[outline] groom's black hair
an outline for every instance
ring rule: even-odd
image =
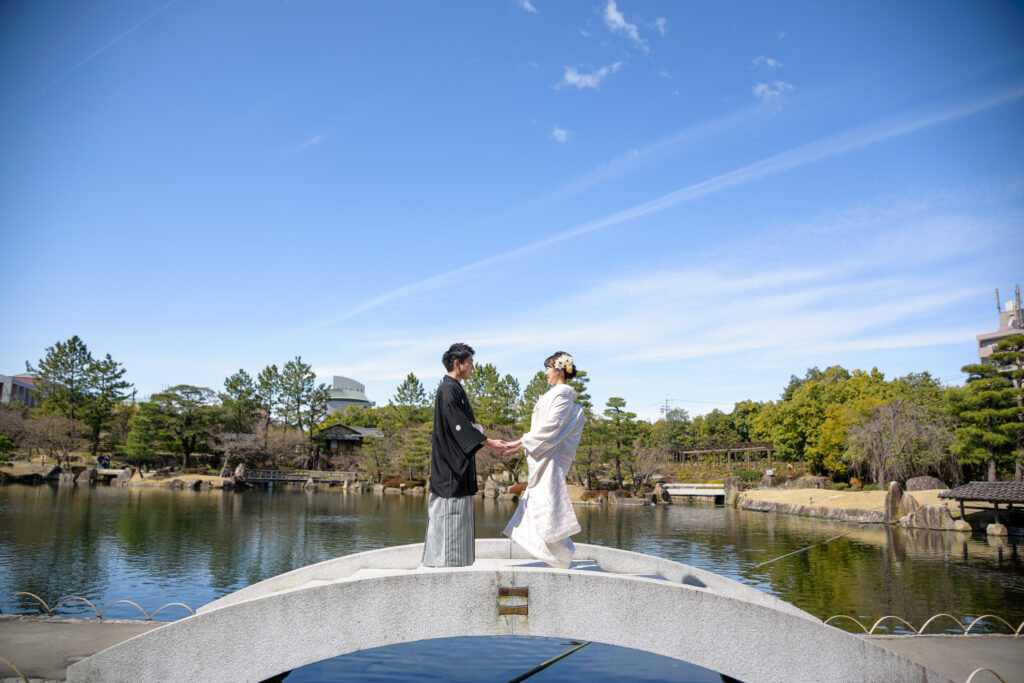
[[[448,372],[452,371],[456,360],[463,362],[474,355],[475,351],[469,345],[462,343],[455,343],[443,354],[442,361],[445,368]]]

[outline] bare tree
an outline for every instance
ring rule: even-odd
[[[639,439],[634,446],[634,457],[629,460],[627,464],[634,487],[634,491],[638,493],[653,477],[659,473],[663,466],[667,463],[669,450],[667,446],[642,446]]]
[[[0,404],[0,435],[6,436],[17,446],[22,446],[27,440],[28,433],[27,428],[28,409],[24,404],[13,400],[10,404]]]
[[[266,441],[264,456],[272,460],[278,466],[283,463],[293,466],[305,467],[309,462],[310,455],[305,445],[306,441],[304,435],[296,430],[284,429],[271,426],[265,435]]]
[[[872,418],[851,428],[847,443],[847,457],[851,470],[859,475],[866,473],[876,482],[898,481],[903,482],[912,477],[930,474],[955,483],[960,481],[960,469],[957,460],[948,450],[954,435],[942,417],[901,399],[876,408]]]
[[[28,437],[32,445],[54,459],[55,465],[66,467],[70,465],[70,453],[81,445],[82,438],[86,432],[84,425],[78,421],[55,414],[39,414],[32,417],[27,424]]]

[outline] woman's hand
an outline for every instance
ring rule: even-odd
[[[503,457],[508,455],[518,450],[522,447],[522,440],[520,439],[515,440],[517,441],[507,442],[504,449],[500,455]]]

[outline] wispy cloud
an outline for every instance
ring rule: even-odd
[[[532,4],[529,0],[515,0],[516,5],[521,9],[528,12],[533,13],[537,13],[538,11]]]
[[[782,68],[784,64],[773,58],[762,55],[752,60],[754,66],[765,66],[772,69],[778,68]]]
[[[571,133],[571,131],[554,126],[551,133],[550,137],[560,143],[566,143]]]
[[[637,25],[632,24],[625,20],[624,16],[617,7],[615,0],[608,0],[603,13],[603,17],[606,25],[612,33],[621,33],[627,36],[639,47],[645,51],[649,51],[647,44],[641,39]]]
[[[111,48],[122,40],[136,31],[151,20],[174,4],[177,0],[170,0],[136,24],[101,47],[79,62],[52,81],[40,89],[36,94],[40,93],[55,85],[74,72]]]
[[[667,19],[663,17],[659,17],[653,22],[652,27],[657,30],[660,36],[663,37],[667,34]]]
[[[313,136],[307,140],[299,146],[300,149],[304,149],[316,146],[322,143],[325,136],[322,134],[318,134]]]
[[[766,83],[757,83],[752,89],[754,96],[763,103],[768,104],[778,104],[783,94],[794,89],[793,85],[780,80],[776,80]]]
[[[517,258],[557,243],[589,233],[609,228],[707,196],[830,158],[835,157],[927,128],[958,120],[1024,98],[1024,86],[1016,85],[993,96],[923,114],[905,115],[876,122],[806,144],[698,183],[693,184],[624,210],[499,254],[400,287],[371,298],[342,314],[303,329],[277,337],[274,340],[315,331],[401,298],[449,284],[464,275],[501,262]]]
[[[781,30],[777,32],[777,39],[780,43],[781,42],[787,37],[787,33],[785,31]]]
[[[281,151],[282,156],[290,156],[316,147],[322,144],[326,138],[325,134],[319,133],[299,143],[293,143]]]
[[[556,87],[560,88],[565,87],[574,87],[578,89],[598,89],[602,81],[608,76],[617,72],[622,67],[622,62],[617,62],[613,64],[604,66],[597,70],[589,73],[582,73],[574,67],[564,67],[565,71],[562,80]]]

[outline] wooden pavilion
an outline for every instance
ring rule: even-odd
[[[1014,505],[1024,505],[1024,482],[983,482],[975,481],[938,494],[939,498],[952,499],[959,501],[961,519],[965,519],[965,509],[995,510],[995,522],[999,524],[999,504],[1006,505],[1005,512],[1014,512]],[[982,502],[991,504],[991,508],[987,506],[965,505],[965,502]]]

